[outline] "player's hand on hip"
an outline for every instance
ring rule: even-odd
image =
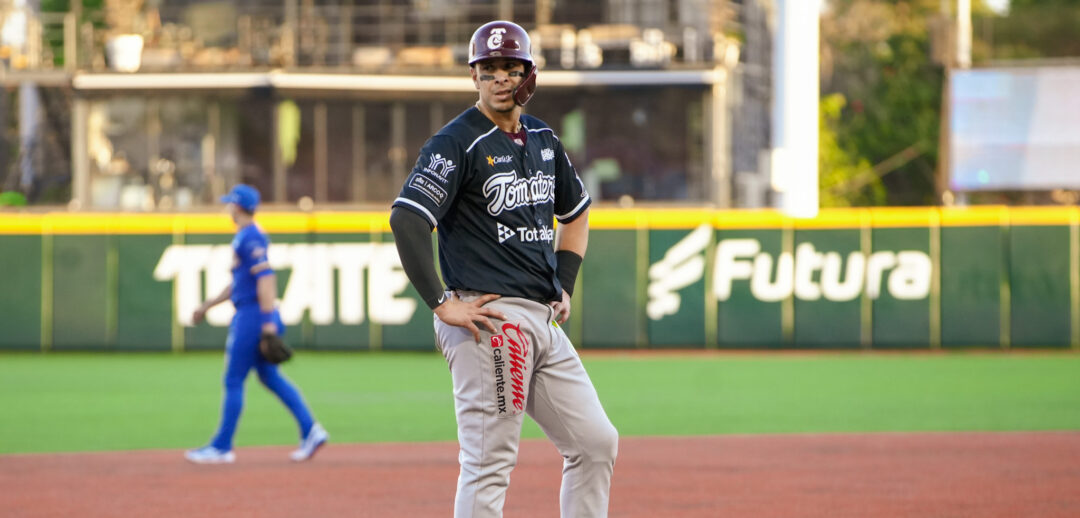
[[[548,304],[553,308],[555,312],[554,316],[555,320],[558,324],[563,324],[568,318],[570,314],[571,303],[569,294],[564,290],[562,293],[562,301],[553,301]]]
[[[495,294],[487,294],[469,302],[462,301],[457,296],[455,292],[447,301],[435,308],[434,312],[444,323],[468,329],[473,334],[478,343],[482,337],[478,325],[493,333],[499,332],[489,318],[494,318],[500,320],[506,320],[506,316],[498,310],[482,306],[501,297]]]

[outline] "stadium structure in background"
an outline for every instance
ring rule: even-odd
[[[296,0],[223,2],[107,0],[102,8],[52,12],[49,1],[38,4],[13,1],[1,8],[3,82],[19,91],[0,102],[0,110],[19,122],[20,135],[5,134],[19,152],[0,157],[4,189],[25,191],[32,203],[102,210],[186,210],[208,205],[235,182],[253,183],[278,206],[386,205],[410,167],[422,142],[446,117],[474,101],[473,85],[461,74],[470,30],[488,19],[513,19],[529,30],[544,72],[540,85],[547,93],[529,111],[554,122],[595,198],[608,201],[678,201],[730,206],[737,197],[767,203],[766,197],[733,193],[732,162],[735,149],[752,157],[746,167],[757,168],[757,155],[768,143],[768,123],[757,122],[747,138],[732,130],[736,103],[749,106],[751,118],[768,113],[768,53],[767,12],[759,3],[718,0],[615,0],[593,3],[539,1],[433,1],[421,2]],[[758,66],[750,68],[758,86],[749,96],[739,96],[741,34],[752,34]]]
[[[0,98],[0,207],[28,200],[31,206],[130,211],[201,210],[236,182],[254,183],[276,207],[386,207],[426,135],[473,100],[473,87],[460,73],[471,28],[485,21],[507,17],[529,29],[544,73],[539,85],[547,92],[529,110],[556,125],[589,190],[601,204],[661,203],[719,207],[791,207],[786,193],[812,191],[813,140],[794,137],[816,132],[812,85],[814,24],[790,24],[791,19],[807,21],[829,2],[754,0],[608,0],[601,2],[434,0],[242,0],[234,3],[181,0],[106,0],[98,7],[47,0],[0,0],[0,79],[7,91]],[[932,31],[934,61],[948,70],[937,183],[944,204],[965,202],[968,191],[1045,193],[1021,198],[1031,203],[1077,203],[1080,190],[1067,168],[1080,145],[1066,128],[1080,120],[1071,104],[1060,101],[1077,81],[1075,61],[984,63],[971,69],[972,34],[987,39],[993,19],[973,20],[970,0],[944,1]]]

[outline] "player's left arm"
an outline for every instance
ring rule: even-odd
[[[570,302],[579,269],[587,248],[589,229],[588,222],[589,208],[591,200],[560,142],[556,141],[555,158],[556,180],[555,211],[558,222],[554,244],[556,252],[557,266],[556,274],[563,289],[562,300],[552,303],[556,311],[556,320],[562,324],[570,315]]]
[[[558,225],[555,237],[555,245],[557,264],[556,274],[563,289],[562,300],[551,304],[556,311],[556,321],[561,324],[569,317],[571,305],[570,300],[579,269],[587,248],[589,228],[588,223],[588,207],[572,221]]]

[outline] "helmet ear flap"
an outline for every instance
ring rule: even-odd
[[[536,88],[537,67],[533,64],[526,76],[518,86],[514,90],[512,94],[516,104],[523,106],[528,102],[534,93]]]

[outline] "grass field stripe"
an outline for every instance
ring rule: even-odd
[[[1009,353],[973,351],[954,354],[841,351],[778,353],[759,348],[756,352],[681,352],[580,351],[606,411],[623,436],[904,431],[1080,430],[1080,378],[1080,353],[1057,349]],[[64,452],[102,450],[169,449],[164,466],[183,470],[181,451],[210,434],[220,412],[222,353],[219,349],[178,354],[155,352],[76,353],[59,350],[50,354],[9,353],[0,355],[0,398],[5,418],[0,420],[0,452]],[[435,350],[421,352],[302,351],[285,369],[337,443],[366,442],[455,441],[453,398],[445,359]],[[241,450],[258,445],[288,445],[275,454],[274,465],[287,470],[285,452],[295,446],[296,430],[278,399],[249,379],[243,417],[236,439]],[[537,425],[527,418],[522,436],[543,438]]]

